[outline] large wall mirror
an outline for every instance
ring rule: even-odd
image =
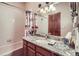
[[[53,5],[55,8],[55,10],[50,12],[50,13],[45,14],[47,13],[40,13],[42,16],[37,15],[36,18],[36,23],[38,27],[37,32],[39,34],[48,34],[58,36],[63,36],[64,37],[68,32],[72,31],[72,26],[73,28],[72,23],[72,19],[71,14],[70,10],[71,12],[70,3],[66,2],[61,3],[63,2]]]

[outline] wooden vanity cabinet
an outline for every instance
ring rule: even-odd
[[[23,45],[23,50],[24,56],[27,56],[27,49],[26,45]]]
[[[27,46],[32,49],[35,50],[35,44],[28,42],[28,45]]]
[[[28,51],[27,47],[27,43],[29,43],[25,40],[23,40],[23,50],[24,56],[27,56],[27,51]]]
[[[28,41],[27,47],[28,45],[27,49],[28,47],[28,56],[35,56],[35,45],[29,42]]]
[[[25,40],[23,40],[23,46],[24,52],[24,56],[35,56],[35,45]]]
[[[28,56],[35,56],[35,50],[31,49],[33,48],[28,47]]]
[[[42,48],[43,47],[36,46],[36,55],[39,56],[37,55],[46,56],[50,56],[51,54],[51,52],[46,49]]]
[[[47,49],[43,48],[39,46],[36,46],[36,56],[60,56],[60,54],[54,52]]]
[[[24,52],[24,56],[58,56],[60,55],[54,52],[51,52],[51,51],[40,46],[34,44],[25,40],[23,40],[23,46]]]

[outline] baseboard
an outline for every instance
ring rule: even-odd
[[[13,52],[6,55],[4,56],[23,56],[23,48],[22,48],[20,49],[19,49],[15,51],[13,51]]]

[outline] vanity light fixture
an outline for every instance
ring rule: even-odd
[[[40,9],[41,5],[41,4],[39,4],[38,6]]]
[[[45,7],[45,10],[48,11],[48,7]]]
[[[46,4],[49,4],[49,2],[46,2]]]
[[[42,13],[44,11],[43,7],[40,11]]]
[[[46,2],[46,6],[41,8],[40,8],[41,6],[41,4],[38,5],[40,9],[40,10],[38,11],[42,14],[45,14],[55,11],[56,9],[54,5],[55,4],[49,4],[49,2]]]
[[[56,9],[54,5],[52,3],[49,7],[50,10],[55,11]]]

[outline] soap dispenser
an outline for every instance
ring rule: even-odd
[[[75,34],[75,30],[72,31],[72,36],[71,37],[69,46],[74,49],[75,49],[75,39],[76,41]]]

